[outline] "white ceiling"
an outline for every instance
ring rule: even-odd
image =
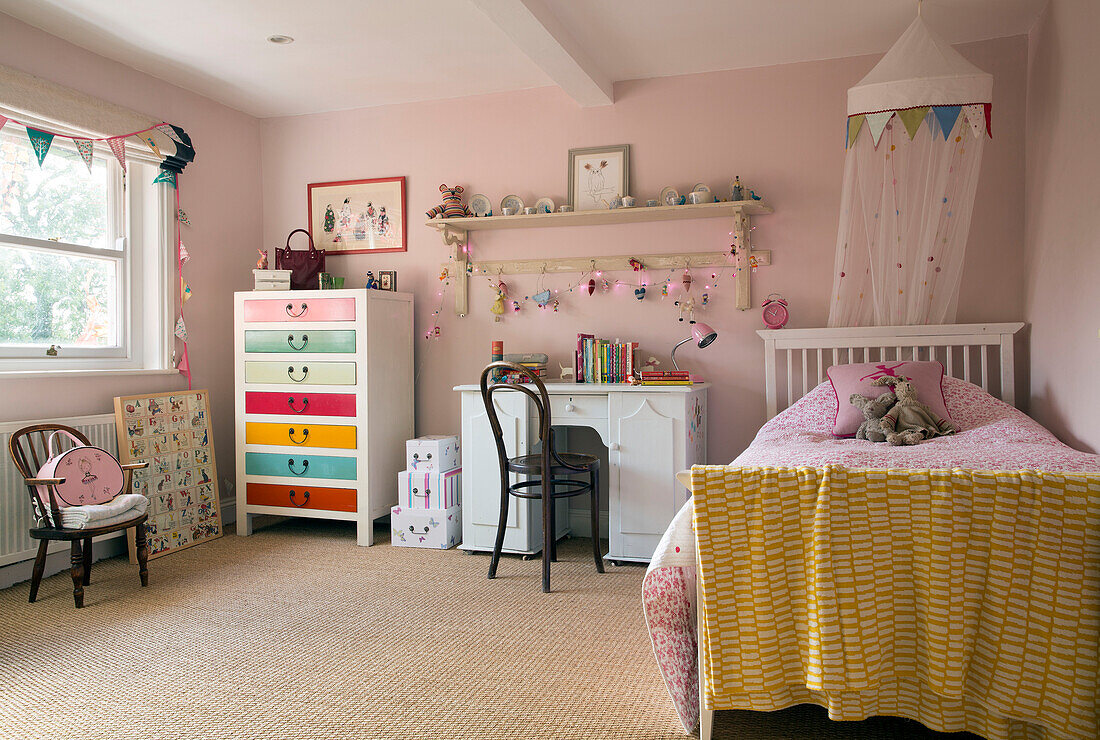
[[[85,48],[258,117],[290,115],[490,93],[558,84],[584,104],[596,104],[584,90],[597,92],[614,81],[833,58],[885,51],[912,20],[917,0],[353,0],[101,0],[0,0],[0,11]],[[930,25],[953,43],[1015,35],[1029,31],[1047,0],[925,0],[923,12]],[[295,37],[295,43],[282,47],[265,41],[273,33]]]

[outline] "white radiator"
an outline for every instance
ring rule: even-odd
[[[31,506],[27,489],[9,453],[8,444],[11,434],[19,429],[32,424],[57,422],[78,429],[88,437],[92,445],[105,449],[117,456],[117,444],[115,428],[115,419],[113,413],[89,416],[36,421],[0,422],[0,567],[10,564],[34,558],[37,550],[37,541],[31,539],[27,533],[32,524]],[[68,543],[52,543],[50,551],[68,548]],[[126,533],[117,532],[96,540],[122,536]]]

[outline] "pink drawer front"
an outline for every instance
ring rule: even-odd
[[[351,417],[355,416],[356,395],[352,394],[308,393],[290,393],[249,391],[245,395],[245,412],[251,414],[296,414],[304,416],[342,416]]]
[[[353,321],[355,317],[355,298],[351,297],[327,298],[253,299],[244,301],[243,317],[245,322],[332,321]]]

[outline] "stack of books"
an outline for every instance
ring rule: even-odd
[[[672,371],[644,371],[640,372],[640,380],[642,385],[692,385],[693,383],[690,373],[687,371],[671,370]]]
[[[525,353],[523,354],[505,354],[503,359],[523,366],[540,379],[545,381],[547,374],[548,355],[541,353]],[[503,370],[499,382],[516,384],[529,383],[530,377],[517,371]]]
[[[576,382],[581,383],[627,383],[634,371],[634,351],[638,346],[636,342],[613,342],[582,333],[578,335],[576,355]]]

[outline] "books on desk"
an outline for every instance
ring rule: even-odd
[[[636,342],[614,342],[597,338],[590,334],[579,333],[575,355],[575,374],[577,383],[625,383],[633,376],[634,370],[633,357],[634,351],[638,346]]]
[[[672,370],[674,371],[643,371],[639,373],[640,379],[642,385],[692,385],[693,383],[690,373],[687,371]]]

